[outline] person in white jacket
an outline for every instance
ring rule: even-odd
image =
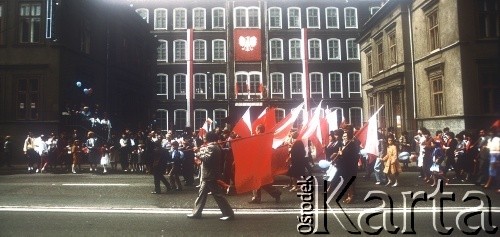
[[[48,148],[47,144],[44,139],[44,135],[42,133],[39,137],[35,138],[34,143],[34,148],[40,157],[40,163],[39,167],[41,167],[41,169],[37,168],[36,173],[45,171],[45,169],[48,163]]]

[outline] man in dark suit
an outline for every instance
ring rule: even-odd
[[[161,147],[161,140],[158,140],[158,141],[154,143],[154,148],[152,152],[153,156],[153,169],[154,181],[155,191],[152,192],[152,194],[161,194],[160,180],[166,187],[167,191],[171,191],[171,186],[170,184],[164,176],[165,173],[167,168],[167,165],[170,159],[169,152]]]
[[[215,132],[209,132],[206,136],[207,143],[208,143],[206,147],[202,147],[196,155],[196,162],[201,164],[201,181],[198,196],[195,202],[195,206],[191,214],[186,215],[188,218],[195,219],[201,218],[203,209],[206,202],[208,193],[211,192],[223,215],[224,216],[219,219],[225,221],[234,219],[234,212],[217,183],[217,180],[221,178],[222,173],[221,168],[221,163],[223,158],[222,148],[217,144],[218,136]],[[197,152],[198,148],[195,149]]]

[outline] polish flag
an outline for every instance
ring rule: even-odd
[[[321,126],[321,106],[322,102],[320,102],[317,108],[316,108],[312,117],[308,122],[302,129],[299,135],[298,139],[301,139],[306,146],[308,145],[308,141],[310,140],[315,149],[316,153],[316,159],[320,159],[324,156],[324,152],[322,148],[323,146],[323,138]]]
[[[242,117],[235,125],[233,129],[233,133],[234,132],[242,138],[251,136],[252,134],[252,125],[250,117],[250,109],[251,107],[250,106]]]
[[[270,132],[271,130],[276,124],[275,108],[271,107],[272,108],[266,107],[259,116],[252,124],[252,131],[255,131],[256,127],[260,124],[263,124],[265,127],[266,131],[268,131]]]
[[[367,154],[371,154],[377,156],[379,155],[379,149],[378,151],[379,144],[377,128],[378,123],[377,118],[377,116],[379,112],[383,107],[382,105],[370,118],[366,124],[355,134],[355,137],[360,141],[361,145],[364,149],[364,150]]]
[[[337,112],[337,110],[331,111],[329,113],[327,109],[326,112],[325,118],[328,124],[328,131],[334,131],[338,129]]]
[[[211,126],[213,121],[209,118],[207,118],[207,119],[203,125],[199,130],[198,135],[198,137],[203,138],[210,130],[211,132]]]
[[[301,104],[294,109],[293,109],[291,113],[290,113],[278,123],[276,125],[273,129],[274,133],[273,145],[271,146],[275,149],[283,144],[293,126],[294,123],[298,117],[301,112],[304,105],[303,101]]]

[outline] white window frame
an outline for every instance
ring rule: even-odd
[[[226,62],[226,41],[223,39],[214,39],[212,42],[212,60],[213,62],[217,61],[221,61]],[[223,46],[223,59],[216,58],[214,57],[215,53],[215,44],[218,42],[222,42]]]
[[[174,110],[174,130],[179,130],[184,130],[187,124],[187,110],[183,109],[178,109]],[[185,116],[185,126],[178,126],[178,124],[176,124],[180,121],[178,117],[177,119],[177,113],[179,112],[183,112]],[[176,127],[180,127],[177,129],[176,128]]]
[[[289,7],[287,10],[287,20],[288,28],[291,29],[300,29],[301,27],[301,9],[298,7]],[[290,26],[290,14],[291,10],[298,10],[298,14],[297,18],[298,18],[297,26]]]
[[[193,124],[195,128],[201,128],[207,119],[208,117],[208,110],[204,109],[194,109],[193,114],[194,122]],[[202,122],[200,123],[202,124],[197,124],[198,121]],[[201,114],[201,118],[200,116]]]
[[[357,29],[358,27],[358,21],[357,8],[351,7],[348,7],[344,8],[344,18],[345,28],[348,29]],[[349,10],[354,10],[354,13],[355,23],[352,27],[350,24],[348,26],[349,17],[348,19],[347,11]]]
[[[223,125],[222,121],[227,117],[228,113],[227,109],[223,109],[219,108],[220,109],[214,109],[213,112],[213,120],[216,124],[217,125],[223,126],[221,125]],[[222,112],[224,113],[224,117],[219,120],[221,121],[217,121],[220,119],[218,117],[217,119],[216,113],[218,112]]]
[[[149,23],[149,10],[146,8],[139,8],[135,10],[138,15],[148,23]],[[145,16],[141,13],[144,12],[146,13]]]
[[[303,76],[301,72],[293,72],[291,73],[290,74],[290,94],[292,99],[293,95],[302,95],[303,98],[302,85]],[[293,91],[293,84],[294,82],[292,80],[295,75],[296,75],[300,76],[299,85],[301,85],[297,88],[300,90],[296,91]]]
[[[297,38],[294,38],[289,40],[289,60],[301,60],[302,58],[302,53],[301,53],[303,45],[302,44],[302,40]],[[298,49],[298,55],[297,53],[296,57],[292,57],[293,55],[291,54],[295,51],[292,50],[292,43],[298,43],[299,48]]]
[[[348,75],[348,86],[349,98],[353,97],[353,95],[359,95],[360,98],[362,96],[361,89],[361,82],[362,78],[361,77],[361,73],[357,72],[349,72]],[[357,92],[353,92],[351,86],[351,82],[353,74],[354,75],[358,75],[359,77],[358,85],[359,89],[359,91]]]
[[[283,39],[275,38],[269,40],[269,56],[271,61],[279,60],[281,61],[284,59],[283,54]],[[277,49],[273,48],[273,43],[275,43],[275,42],[279,43],[279,48]],[[273,52],[276,50],[279,51],[279,57],[274,57],[274,56]]]
[[[279,122],[286,117],[286,110],[282,108],[275,108],[275,117],[277,121],[276,120],[277,124]],[[276,115],[279,113],[283,114],[282,115],[282,116],[278,121],[279,116]]]
[[[260,29],[261,23],[260,15],[261,17],[260,8],[258,7],[235,7],[233,11],[234,12],[233,16],[234,28],[256,28]],[[250,26],[250,16],[249,11],[252,10],[257,10],[257,15],[258,13],[257,20],[257,26]],[[237,15],[236,15],[239,10],[243,10],[244,14],[245,21],[244,25],[240,25],[242,26],[236,24],[237,22]]]
[[[341,60],[341,44],[340,39],[332,38],[327,40],[328,54],[328,60]],[[333,47],[333,43],[336,43],[338,47],[337,57],[335,57],[332,55],[331,54],[331,50],[329,50]]]
[[[161,92],[161,88],[160,91],[157,91],[157,94],[155,95],[159,96],[163,97],[163,98],[168,100],[168,75],[164,73],[158,73],[157,76],[157,86],[164,89],[164,93],[161,93]],[[160,83],[160,76],[162,80]]]
[[[339,13],[338,8],[334,7],[329,7],[325,8],[325,24],[327,29],[339,29]],[[329,25],[329,19],[333,17],[334,16],[329,16],[328,13],[329,10],[334,10],[336,14],[335,19],[336,17],[336,22],[334,26]]]
[[[278,72],[274,72],[270,74],[270,78],[271,84],[270,86],[271,98],[275,98],[276,95],[281,95],[281,98],[285,98],[284,95],[284,90],[285,78],[283,73]],[[280,88],[274,88],[274,76],[281,76],[281,86]],[[276,91],[274,90],[276,89]]]
[[[268,9],[268,13],[269,29],[282,29],[282,12],[281,8],[277,7],[271,7]],[[272,26],[271,21],[272,18],[278,18],[278,20],[277,20],[279,25],[277,26]],[[276,10],[278,11],[278,15],[273,15],[270,13],[274,10]]]
[[[209,98],[208,97],[207,89],[208,87],[207,75],[204,73],[197,73],[193,74],[193,96],[200,95],[204,95],[205,99]],[[197,91],[196,84],[198,77],[202,76],[200,77],[202,77],[204,88],[201,88],[203,92],[199,91]]]
[[[213,74],[212,75],[212,90],[214,100],[216,96],[217,95],[224,95],[224,98],[227,99],[227,93],[228,95],[227,86],[227,78],[226,74],[222,73],[215,73]],[[218,93],[214,90],[216,90],[216,86],[215,80],[217,76],[223,76],[224,80],[223,79],[224,87],[224,93]]]
[[[370,14],[373,15],[382,7],[370,7]]]
[[[166,131],[169,129],[169,125],[168,114],[169,111],[165,109],[157,109],[156,112],[157,116],[159,114],[161,114],[160,118],[156,117],[156,121],[157,119],[159,126],[160,124],[160,130],[162,131]],[[164,121],[164,124],[162,124],[162,121]]]
[[[342,73],[338,72],[330,72],[329,75],[329,90],[330,98],[333,98],[333,95],[340,95],[341,98],[343,98],[343,88],[342,77]],[[331,90],[332,86],[332,83],[333,75],[339,75],[340,85],[340,92],[335,92]]]
[[[207,59],[207,45],[206,40],[201,39],[197,39],[193,41],[193,53],[192,57],[194,61],[206,61]],[[201,58],[197,58],[196,55],[198,49],[197,47],[197,43],[201,43],[203,46],[202,52],[203,50],[202,56]]]
[[[174,90],[174,98],[172,99],[186,98],[187,75],[183,73],[176,73],[178,74],[174,74],[173,88]],[[184,77],[184,91],[181,90],[180,92],[177,91],[177,87],[176,85],[179,78],[177,77],[182,76]]]
[[[346,54],[347,60],[358,60],[360,59],[359,44],[354,41],[357,39],[353,38],[348,38],[350,39],[346,39]],[[349,52],[351,48],[352,47],[349,47],[350,42],[351,42],[355,45],[352,45],[355,47],[356,53],[355,57],[350,57],[349,54],[350,54]]]
[[[206,21],[207,23],[206,16],[206,10],[205,8],[197,7],[192,9],[192,19],[193,29],[200,30],[205,30],[206,28]],[[203,21],[201,25],[197,25],[196,17],[196,13],[197,11],[201,11],[202,12],[201,21]]]
[[[173,61],[176,62],[185,62],[187,59],[188,54],[187,56],[188,51],[187,47],[188,45],[186,40],[178,39],[173,42]],[[177,43],[183,43],[184,45],[184,58],[178,58],[177,53]]]
[[[320,9],[317,7],[308,7],[306,8],[306,12],[307,18],[306,16],[307,22],[307,28],[316,29],[320,29],[321,24],[320,17]],[[311,26],[310,17],[312,17],[308,14],[310,13],[309,10],[315,10],[315,11],[317,14],[317,16],[313,18],[316,18],[317,26]]]
[[[321,95],[322,98],[323,96],[323,74],[319,72],[312,72],[310,73],[309,74],[309,81],[310,95]],[[319,75],[320,82],[319,80],[320,86],[320,90],[318,93],[317,91],[315,92],[311,91],[313,90],[312,83],[313,85],[313,79],[312,81],[313,76],[317,76],[315,75]]]
[[[154,30],[167,30],[168,24],[168,10],[164,8],[156,8],[158,9],[154,9]],[[158,12],[161,12],[159,11],[164,11],[164,18],[165,23],[164,27],[162,27],[158,26]]]
[[[360,121],[359,119],[360,123],[359,126],[362,126],[363,124],[363,109],[360,107],[352,107],[350,108],[349,109],[349,123],[354,126],[356,126],[356,124],[353,124],[352,111],[355,110],[359,110],[360,114],[360,119],[359,117]]]
[[[235,73],[235,86],[237,86],[238,81],[238,76],[242,75],[246,76],[245,84],[247,88],[247,91],[242,93],[243,92],[238,91],[237,96],[239,99],[241,95],[242,96],[246,96],[249,100],[251,96],[260,96],[261,99],[263,97],[261,92],[249,92],[252,90],[251,85],[251,77],[255,75],[259,77],[259,86],[264,84],[263,83],[262,73],[258,71],[252,71],[248,72],[244,71],[239,71]]]
[[[321,39],[317,38],[311,38],[313,39],[308,39],[308,58],[311,60],[322,60],[322,48]],[[311,47],[312,43],[313,42],[317,42],[319,46],[318,52],[316,53],[319,53],[319,57],[312,57],[312,53],[314,52]]]
[[[164,50],[165,58],[163,59],[159,59],[157,54],[157,62],[168,62],[168,41],[164,40],[159,40],[160,45],[158,47],[157,52],[158,54],[158,51],[162,48],[159,48],[163,45],[165,46]]]
[[[225,23],[225,9],[220,7],[214,7],[216,8],[212,8],[212,29],[225,29],[226,24]],[[217,10],[222,10],[222,26],[215,26],[214,23],[217,22],[215,16],[215,11],[219,11]]]
[[[174,30],[178,30],[187,29],[187,9],[185,8],[177,8],[173,9],[173,28]],[[177,12],[180,11],[184,13],[183,16],[179,16],[182,17],[184,19],[184,23],[181,25],[177,26],[179,20],[181,20],[182,19],[178,19]]]

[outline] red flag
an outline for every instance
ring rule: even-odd
[[[250,119],[250,108],[248,108],[244,115],[242,117],[235,125],[233,129],[233,132],[240,136],[242,138],[251,136],[252,132],[252,127]]]
[[[377,128],[378,123],[377,122],[377,115],[383,106],[382,106],[372,115],[368,121],[355,135],[361,143],[361,145],[364,149],[365,153],[374,155],[378,156],[379,152],[378,148],[379,144]]]
[[[233,30],[234,39],[234,47],[235,61],[251,62],[260,61],[262,60],[261,55],[261,29],[243,29],[237,28]]]
[[[262,186],[273,182],[272,168],[271,164],[273,150],[271,146],[273,138],[273,133],[265,133],[263,134],[255,135],[250,137],[232,140],[231,147],[233,152],[235,165],[235,187],[238,194],[243,193],[260,188]]]
[[[274,133],[273,146],[271,147],[276,148],[282,145],[289,133],[292,128],[294,123],[302,110],[304,103],[301,103],[299,106],[292,110],[292,112],[290,113],[283,119],[278,123],[277,123],[273,129]]]
[[[288,156],[289,158],[289,152],[288,147],[287,145],[283,145],[273,150],[271,166],[272,168],[272,174],[273,176],[286,174],[288,171],[289,165],[287,162]]]

